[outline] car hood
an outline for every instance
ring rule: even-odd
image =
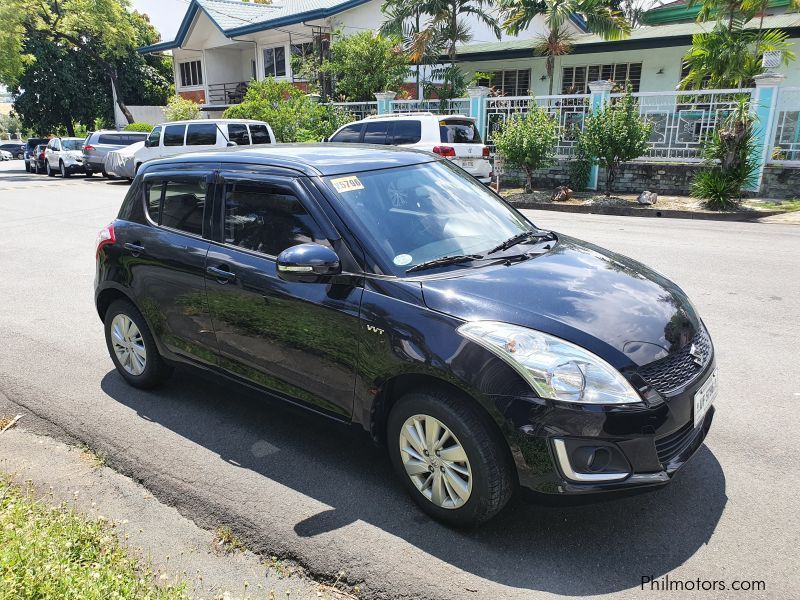
[[[429,308],[465,320],[492,320],[515,324],[545,332],[577,344],[597,354],[619,369],[647,364],[685,346],[702,325],[685,293],[663,276],[636,261],[580,240],[561,235],[551,250],[524,261],[460,270],[447,277],[426,278],[422,282],[424,301]]]
[[[144,141],[140,141],[120,149],[113,151],[124,157],[133,157],[136,152],[141,149],[145,147]]]
[[[62,152],[62,156],[74,159],[81,158],[82,160],[83,156],[83,151],[81,150],[68,150]]]

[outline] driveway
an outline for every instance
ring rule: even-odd
[[[345,570],[345,580],[361,586],[363,598],[546,598],[566,596],[641,598],[641,577],[724,584],[726,590],[695,594],[699,597],[787,598],[800,588],[798,473],[798,365],[800,330],[800,226],[625,218],[543,212],[531,214],[538,225],[583,238],[643,260],[680,284],[692,298],[715,340],[721,379],[716,418],[705,446],[670,486],[653,493],[581,505],[540,506],[516,498],[500,516],[475,532],[452,531],[420,514],[395,481],[385,454],[359,432],[260,397],[233,384],[210,381],[197,372],[182,370],[161,390],[146,393],[127,387],[113,369],[92,300],[95,235],[116,213],[128,187],[125,183],[26,175],[18,161],[0,164],[0,414],[24,412],[26,427],[89,445],[106,456],[108,465],[144,484],[152,493],[207,529],[227,524],[255,552],[295,557],[314,574],[331,575]],[[764,582],[762,591],[731,592],[733,581]]]

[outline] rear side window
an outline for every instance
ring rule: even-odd
[[[252,138],[252,144],[268,144],[272,142],[269,133],[268,129],[265,125],[259,124],[249,124],[250,133]]]
[[[224,238],[226,243],[272,256],[276,256],[286,248],[303,243],[316,242],[328,245],[328,242],[311,216],[305,209],[291,185],[281,183],[244,181],[226,183],[225,190]]]
[[[421,121],[417,120],[399,120],[394,122],[392,141],[394,145],[418,143],[421,139]]]
[[[228,139],[232,142],[234,142],[238,145],[250,145],[250,137],[246,125],[242,124],[228,124]]]
[[[184,125],[170,125],[165,127],[163,143],[164,146],[182,146],[184,143],[184,137],[186,126]]]
[[[148,137],[151,146],[158,146],[161,132],[161,126],[156,126],[150,133]]]
[[[460,120],[446,119],[439,122],[440,130],[440,141],[444,143],[474,143],[479,144],[483,142],[474,121],[469,120]]]
[[[146,208],[151,219],[158,224],[198,236],[202,235],[203,212],[205,208],[207,185],[205,178],[201,177],[183,177],[164,181],[154,181],[147,184],[146,193]]]
[[[360,124],[349,125],[345,127],[333,136],[330,140],[331,142],[342,143],[358,143],[359,141],[363,124],[359,123]]]
[[[381,122],[369,122],[365,125],[363,143],[370,144],[378,144],[383,145],[387,143],[387,138],[389,123],[385,121]]]
[[[186,140],[186,145],[215,145],[217,138],[217,125],[213,123],[209,123],[207,124],[192,124],[188,125]]]

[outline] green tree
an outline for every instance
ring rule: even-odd
[[[457,45],[467,43],[473,38],[468,24],[464,19],[469,18],[482,23],[491,29],[498,39],[501,33],[499,23],[492,11],[493,7],[491,0],[427,0],[421,3],[420,10],[422,14],[427,16],[424,27],[417,33],[412,48],[412,55],[421,56],[431,48],[443,49],[452,65],[457,61]]]
[[[499,0],[499,6],[504,19],[503,26],[508,33],[517,34],[528,29],[533,20],[540,15],[544,16],[546,32],[536,38],[534,52],[538,55],[546,57],[545,66],[549,81],[549,95],[553,94],[555,58],[572,52],[574,37],[568,24],[573,15],[580,15],[586,22],[592,32],[608,40],[618,40],[628,36],[631,27],[623,14],[610,6],[608,0]]]
[[[374,93],[399,89],[409,72],[408,58],[400,47],[398,38],[385,36],[368,31],[363,31],[351,36],[339,37],[331,44],[330,59],[323,63],[322,70],[332,76],[335,80],[336,94],[352,101],[374,101]]]
[[[245,118],[265,121],[270,125],[278,141],[283,142],[306,142],[319,141],[328,136],[340,126],[354,119],[351,114],[338,111],[333,107],[315,102],[290,83],[283,81],[279,82],[270,78],[263,81],[251,82],[242,103],[228,108],[224,114],[224,118]]]
[[[606,172],[605,194],[610,195],[620,165],[645,154],[648,148],[648,142],[652,129],[652,125],[640,117],[638,105],[629,91],[616,102],[609,102],[597,112],[588,116],[578,137],[579,153],[585,156],[591,156]]]
[[[421,24],[423,0],[386,0],[380,8],[386,19],[381,26],[379,31],[384,36],[402,39],[402,47],[408,54],[414,66],[416,85],[418,92],[421,85],[421,65],[431,62],[433,52],[427,49],[419,55],[410,52],[418,35],[421,31]]]
[[[500,130],[494,133],[493,138],[497,150],[508,165],[523,169],[526,175],[525,191],[530,193],[533,189],[533,174],[535,170],[549,166],[554,163],[556,146],[558,141],[557,121],[538,106],[534,106],[526,115],[513,115]]]
[[[0,5],[0,22],[3,28],[3,34],[0,38],[0,81],[11,87],[15,87],[26,68],[35,58],[25,48],[26,39],[35,35],[45,41],[85,54],[110,81],[116,92],[118,106],[129,122],[133,122],[133,118],[125,103],[123,91],[120,86],[117,59],[129,57],[136,47],[136,30],[129,16],[129,0],[4,0]]]
[[[165,111],[165,117],[167,121],[176,121],[200,119],[202,115],[199,104],[188,99],[186,99],[178,95],[174,95],[168,102]]]

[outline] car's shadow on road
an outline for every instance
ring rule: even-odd
[[[660,576],[682,564],[709,540],[727,503],[724,473],[715,456],[704,446],[670,485],[651,493],[574,506],[541,506],[516,497],[499,516],[475,531],[456,531],[438,524],[419,511],[395,479],[385,452],[355,430],[257,394],[244,387],[214,381],[195,372],[178,369],[169,384],[157,391],[143,392],[129,387],[114,370],[105,375],[100,386],[107,394],[139,414],[218,454],[222,458],[334,507],[295,524],[294,529],[299,536],[315,536],[361,520],[401,538],[438,559],[473,574],[504,585],[571,596],[608,593],[639,586],[642,576]]]

